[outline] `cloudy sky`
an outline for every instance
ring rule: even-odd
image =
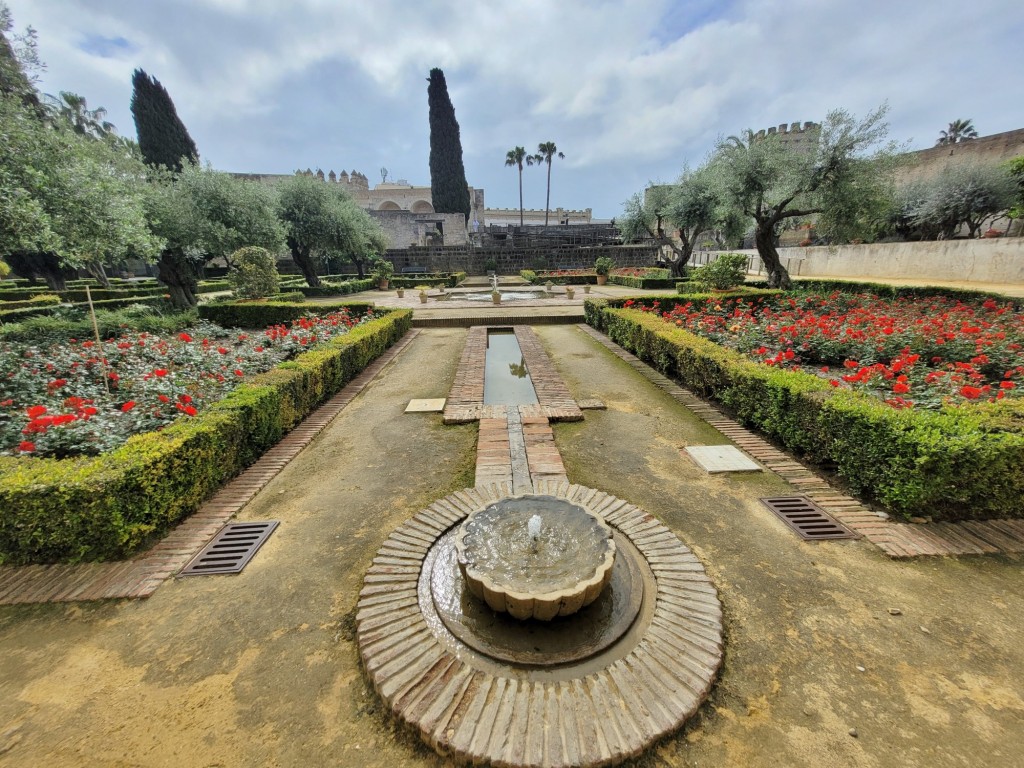
[[[488,207],[518,207],[517,171],[503,166],[506,150],[552,140],[566,156],[552,170],[552,207],[591,208],[598,219],[617,216],[624,200],[650,182],[673,180],[685,165],[698,166],[721,136],[797,121],[819,120],[837,106],[859,116],[887,101],[891,138],[925,149],[954,118],[971,118],[982,136],[1024,127],[1017,76],[1023,62],[1024,4],[1017,0],[847,0],[483,0],[473,3],[462,0],[7,0],[17,29],[36,27],[46,68],[39,85],[44,92],[73,91],[86,97],[90,107],[103,106],[122,134],[135,136],[129,107],[132,71],[139,66],[165,84],[204,161],[226,171],[288,173],[298,168],[359,170],[378,183],[384,166],[390,178],[429,185],[426,78],[431,67],[443,68],[460,127],[467,180],[485,190]],[[524,171],[525,206],[544,208],[545,180],[542,169]]]

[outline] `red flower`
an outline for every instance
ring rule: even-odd
[[[64,386],[67,384],[67,380],[62,378],[58,378],[48,383],[47,386],[50,389],[56,389]]]
[[[217,350],[220,354],[224,355],[228,354],[229,350],[223,347],[218,347],[218,350]]]
[[[35,444],[30,441],[21,441],[18,447],[18,451],[23,452],[31,452],[35,451]]]
[[[839,381],[835,380],[836,379],[831,379],[830,381],[829,379],[829,384],[833,387],[838,387],[840,386]]]
[[[121,406],[121,412],[126,413],[133,409],[136,405],[136,401],[128,401]]]
[[[38,405],[36,406],[32,406],[25,410],[27,414],[31,419],[35,419],[41,416],[47,412],[47,408],[44,406]]]
[[[843,366],[849,369],[856,368],[860,365],[857,361],[852,360],[847,360],[843,362]]]
[[[1015,389],[1015,384],[1011,381],[1002,381],[999,385],[1001,389],[1006,390]]]
[[[192,403],[192,397],[187,394],[180,394],[179,397],[180,402],[187,404]]]
[[[158,368],[153,370],[153,375],[159,377],[163,377],[167,375],[168,371],[166,369]]]
[[[896,382],[893,387],[893,392],[897,394],[907,394],[910,390],[910,386],[903,382]]]
[[[971,386],[963,386],[960,390],[960,394],[967,399],[977,399],[982,393],[982,389]]]
[[[178,335],[179,341],[186,342],[192,342],[192,337],[188,334],[183,332]]]
[[[170,399],[167,395],[163,394],[158,394],[158,399],[162,402],[167,403],[171,400]]]
[[[190,405],[183,407],[183,411],[190,416],[195,416],[197,413],[197,409]]]
[[[235,369],[234,372],[235,375],[240,377],[244,376],[243,370],[239,369]]]
[[[76,420],[78,418],[72,414],[63,414],[53,418],[52,424],[55,426],[59,426],[63,424],[69,423]]]

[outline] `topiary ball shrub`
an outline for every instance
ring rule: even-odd
[[[233,268],[229,271],[228,278],[236,298],[260,298],[276,295],[279,291],[280,276],[277,271],[275,257],[266,249],[254,246],[239,248],[232,256]]]
[[[691,275],[692,282],[706,289],[726,290],[736,287],[744,282],[747,262],[747,255],[736,253],[727,253],[719,256],[715,261],[694,270]]]

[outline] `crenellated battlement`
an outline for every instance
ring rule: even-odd
[[[815,141],[820,132],[820,124],[810,121],[802,123],[798,121],[790,124],[783,123],[776,127],[771,127],[767,129],[761,129],[754,134],[754,138],[761,139],[771,135],[778,135],[781,137],[792,137],[798,140],[811,140],[812,134]]]
[[[304,170],[296,170],[294,174],[305,176],[318,178],[319,180],[331,183],[339,183],[351,188],[369,189],[368,176],[353,169],[350,174],[344,170],[337,174],[333,169],[326,174],[319,167],[315,172],[309,168]]]

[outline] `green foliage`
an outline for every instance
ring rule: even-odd
[[[371,271],[374,278],[379,281],[386,281],[390,279],[394,273],[394,266],[392,262],[386,259],[380,258],[374,258],[371,262]]]
[[[471,211],[471,202],[465,173],[459,127],[448,92],[444,74],[441,69],[435,68],[430,71],[428,90],[430,141],[429,163],[431,179],[431,193],[434,210],[438,213],[462,213],[467,222]]]
[[[711,288],[721,290],[730,289],[744,282],[747,262],[748,257],[743,254],[735,253],[726,253],[718,256],[714,261],[696,268],[691,274],[691,281],[701,288]]]
[[[980,233],[983,222],[988,218],[1013,206],[1016,186],[1009,172],[1004,167],[970,164],[946,167],[936,178],[927,182],[911,185],[904,191],[903,214],[909,219],[909,223],[924,233],[951,239],[963,225],[968,227],[970,237],[977,237]]]
[[[368,278],[366,279],[352,279],[338,283],[326,281],[317,286],[310,286],[302,285],[296,286],[297,290],[307,297],[315,297],[344,295],[376,289],[376,280]]]
[[[293,259],[302,271],[308,285],[315,286],[320,282],[316,269],[330,258],[335,257],[358,264],[365,264],[370,258],[386,250],[387,239],[379,225],[337,185],[329,185],[313,177],[296,175],[278,186],[276,207],[278,216],[285,226],[287,244]]]
[[[523,279],[532,284],[536,282],[537,278],[537,273],[533,270],[525,269],[520,271],[520,275]]]
[[[287,302],[267,301],[265,302],[231,302],[202,304],[198,308],[199,317],[213,322],[223,327],[262,328],[272,325],[288,323],[313,312],[311,306]],[[350,302],[324,303],[315,305],[315,313],[325,313],[344,308],[348,308],[353,314],[361,314],[374,307],[370,302]]]
[[[230,256],[233,267],[229,273],[229,281],[236,297],[243,298],[260,298],[277,294],[279,290],[279,277],[276,265],[276,258],[266,249],[248,245],[236,251]]]
[[[891,144],[883,144],[889,128],[883,119],[888,107],[883,106],[858,121],[842,109],[830,112],[820,129],[818,144],[809,151],[783,143],[776,133],[761,137],[748,130],[741,137],[733,136],[719,143],[708,169],[726,205],[735,209],[755,225],[755,244],[769,273],[769,282],[776,287],[789,287],[789,274],[780,263],[775,245],[777,229],[785,220],[819,214],[818,230],[837,239],[869,238],[878,230],[880,211],[885,209],[897,148]]]
[[[594,270],[597,275],[608,275],[611,269],[615,268],[615,264],[614,260],[606,256],[600,256],[595,261]]]
[[[406,310],[369,322],[332,341],[327,349],[313,350],[256,377],[192,419],[177,422],[163,430],[133,437],[123,448],[101,457],[65,460],[0,457],[0,562],[13,563],[102,560],[127,557],[156,535],[195,511],[205,498],[258,457],[304,417],[330,397],[410,329],[412,313]]]
[[[1018,470],[1024,460],[1024,402],[1018,399],[938,411],[896,410],[874,398],[846,390],[832,390],[826,381],[810,374],[773,369],[663,322],[657,314],[618,309],[601,299],[584,302],[587,322],[689,389],[721,400],[745,423],[754,426],[814,460],[833,462],[852,489],[902,515],[926,514],[939,519],[953,520],[1024,516],[1019,500],[1024,492],[1024,475]]]
[[[157,308],[143,304],[136,303],[119,308],[105,308],[101,303],[96,312],[97,324],[101,338],[116,338],[127,327],[141,331],[162,334],[174,333],[194,323],[197,317],[194,311],[161,313]],[[65,341],[69,338],[87,339],[93,337],[93,326],[87,311],[81,307],[66,308],[61,307],[61,316],[40,316],[23,319],[0,327],[0,340],[36,342],[40,343]]]
[[[147,74],[141,69],[136,69],[132,76],[133,92],[130,105],[143,158],[148,165],[181,172],[184,164],[196,165],[199,160],[198,151],[186,128],[178,116],[174,105],[167,91],[157,79]]]

